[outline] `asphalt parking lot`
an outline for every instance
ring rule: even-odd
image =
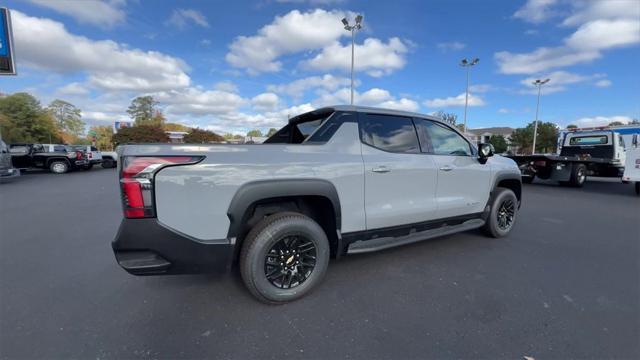
[[[524,185],[524,202],[515,228],[507,239],[489,239],[474,231],[371,254],[353,256],[331,263],[323,285],[305,299],[283,306],[267,306],[255,301],[242,286],[238,275],[212,276],[131,277],[118,267],[109,246],[122,217],[115,169],[98,169],[61,175],[31,173],[10,184],[0,184],[0,359],[61,358],[310,358],[384,358],[393,359],[428,358],[521,359],[526,355],[537,359],[640,358],[640,203],[631,186],[613,182],[588,182],[582,190],[542,184]]]

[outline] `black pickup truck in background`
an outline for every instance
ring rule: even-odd
[[[87,166],[89,163],[86,152],[75,150],[68,146],[64,146],[56,147],[53,152],[47,152],[41,144],[10,144],[10,150],[13,166],[18,169],[25,170],[36,168],[47,169],[56,174],[60,174]]]

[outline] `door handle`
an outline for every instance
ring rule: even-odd
[[[446,172],[453,170],[452,166],[446,165],[439,168],[441,169],[438,170],[444,171],[448,171]]]
[[[380,166],[372,168],[372,172],[379,173],[387,173],[391,171],[390,169],[385,166]]]

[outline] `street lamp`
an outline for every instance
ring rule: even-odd
[[[538,119],[539,109],[541,90],[542,85],[543,85],[550,81],[550,79],[548,78],[544,80],[536,79],[532,84],[538,87],[538,93],[536,110],[536,114],[534,126],[534,133],[532,151],[532,155],[535,154],[536,141],[537,137]]]
[[[465,99],[464,122],[464,131],[466,134],[467,130],[467,110],[468,106],[469,86],[469,73],[470,67],[474,66],[475,65],[479,62],[479,58],[474,58],[474,59],[470,61],[465,58],[461,60],[460,65],[461,66],[466,68],[466,92]]]
[[[358,14],[355,18],[355,25],[351,26],[346,18],[341,19],[344,26],[344,29],[351,32],[352,43],[351,70],[351,105],[353,105],[354,99],[354,59],[355,37],[355,31],[362,28],[362,24],[363,16]]]

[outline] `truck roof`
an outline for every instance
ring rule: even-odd
[[[442,119],[434,116],[412,112],[390,109],[362,106],[350,105],[335,105],[321,108],[295,116],[288,121],[291,123],[295,123],[303,121],[310,117],[315,117],[322,114],[337,111],[344,111],[363,112],[387,115],[394,115],[399,116],[421,118],[436,121],[443,123]]]

